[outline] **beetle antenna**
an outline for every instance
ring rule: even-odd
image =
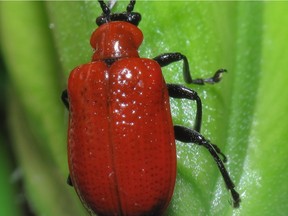
[[[109,0],[108,5],[108,6],[111,11],[113,7],[114,7],[117,2],[117,0]]]
[[[126,13],[129,13],[133,11],[135,3],[136,3],[136,0],[131,0],[127,7],[126,11],[128,12]]]
[[[105,4],[103,0],[98,0],[99,3],[103,12],[103,16],[104,15],[108,18],[110,14],[110,10],[108,6]]]

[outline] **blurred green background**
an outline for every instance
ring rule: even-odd
[[[209,77],[219,68],[227,68],[228,72],[219,84],[202,86],[186,85],[198,91],[203,101],[204,110],[202,133],[225,152],[229,160],[226,166],[242,198],[241,208],[232,210],[229,196],[219,172],[207,150],[199,146],[177,143],[178,173],[176,186],[172,202],[165,214],[170,216],[211,215],[262,215],[287,215],[288,175],[287,165],[288,153],[287,134],[288,124],[287,114],[288,107],[287,92],[288,73],[287,69],[288,55],[287,46],[288,30],[288,2],[244,2],[139,1],[134,9],[142,14],[142,20],[139,26],[146,37],[140,49],[141,56],[152,58],[161,53],[180,51],[188,57],[193,77]],[[68,172],[66,150],[66,135],[68,114],[61,102],[60,97],[62,90],[66,88],[66,81],[70,71],[76,66],[90,61],[92,51],[89,44],[90,35],[96,27],[94,21],[101,11],[96,1],[71,2],[65,1],[55,2],[0,2],[0,176],[0,215],[7,216],[27,215],[68,216],[87,215],[73,189],[65,184]],[[192,102],[171,100],[171,105],[174,123],[191,126],[196,108]],[[184,84],[182,76],[182,63],[177,63],[163,69],[164,76],[167,82]],[[114,11],[123,11],[128,1],[117,4]]]

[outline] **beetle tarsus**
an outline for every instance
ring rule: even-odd
[[[216,145],[212,144],[199,133],[197,131],[181,126],[176,125],[174,128],[175,136],[176,140],[187,143],[193,143],[204,146],[210,153],[214,159],[222,175],[227,188],[231,193],[231,195],[233,199],[233,207],[238,207],[241,201],[238,192],[236,192],[234,188],[235,186],[230,177],[222,161],[218,155],[220,151],[221,152],[219,148],[215,148]]]
[[[233,189],[230,190],[232,195],[233,201],[233,206],[234,208],[238,208],[240,205],[241,200],[240,197],[239,193]]]
[[[218,69],[215,73],[213,77],[205,79],[202,80],[206,83],[213,84],[217,83],[221,80],[222,76],[223,73],[228,71],[225,69]]]

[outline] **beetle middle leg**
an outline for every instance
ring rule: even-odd
[[[196,102],[197,109],[196,112],[196,117],[195,121],[194,130],[200,132],[201,128],[202,118],[202,104],[201,100],[196,91],[193,90],[181,85],[175,84],[167,84],[168,92],[170,97],[180,99],[184,99],[195,100]]]
[[[224,155],[216,145],[212,144],[203,136],[201,134],[194,130],[181,126],[175,125],[177,126],[174,126],[175,139],[185,143],[193,143],[204,146],[210,153],[214,159],[222,175],[227,188],[231,193],[233,200],[233,206],[235,207],[239,207],[240,201],[240,196],[236,190],[235,191],[235,186],[230,177],[222,161],[218,155],[219,154],[223,156]],[[226,156],[224,159],[225,160]]]
[[[185,82],[190,84],[191,83],[200,85],[204,85],[206,83],[214,84],[220,81],[223,73],[228,71],[225,69],[218,69],[212,77],[201,79],[203,78],[192,79],[191,72],[190,74],[189,64],[186,56],[178,52],[174,52],[176,53],[165,53],[158,56],[154,58],[153,59],[158,62],[158,64],[162,67],[166,66],[172,63],[183,60],[183,74]]]

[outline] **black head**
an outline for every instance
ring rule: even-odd
[[[103,14],[96,19],[96,24],[99,26],[105,23],[107,23],[113,21],[123,21],[128,22],[136,26],[138,25],[141,20],[141,16],[140,13],[135,12],[131,12],[133,11],[136,0],[131,0],[127,7],[126,12],[120,13],[111,14],[111,12],[109,8],[104,2],[103,0],[98,0],[103,12]]]

